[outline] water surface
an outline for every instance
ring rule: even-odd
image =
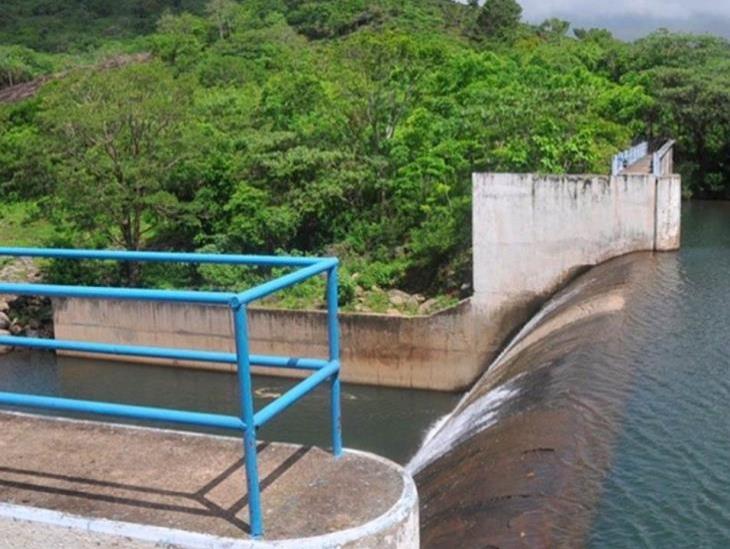
[[[63,357],[47,352],[18,351],[0,358],[0,390],[37,394],[236,415],[238,408],[238,392],[235,374]],[[414,390],[381,388],[343,384],[342,396],[343,436],[346,447],[374,452],[400,462],[407,460],[417,449],[427,428],[435,419],[449,411],[458,399],[458,395]],[[330,442],[329,392],[323,385],[262,428],[259,435],[262,440],[291,442],[328,447]],[[256,375],[254,381],[256,408],[260,409],[297,381]],[[175,429],[188,428],[180,425],[154,424]],[[232,432],[200,429],[226,435]],[[117,421],[112,418],[102,418],[109,421]],[[78,413],[67,416],[79,417]]]
[[[730,203],[695,202],[684,204],[683,245],[680,253],[657,256],[658,277],[642,289],[642,297],[634,312],[631,327],[637,337],[627,348],[635,358],[631,365],[635,378],[616,447],[613,465],[605,481],[596,519],[589,538],[591,547],[727,547],[730,543],[730,373]]]

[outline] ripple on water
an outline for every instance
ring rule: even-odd
[[[644,344],[632,340],[626,344],[639,351],[635,386],[627,408],[611,471],[604,484],[604,491],[590,538],[593,547],[726,547],[730,538],[730,447],[727,437],[730,432],[730,204],[685,204],[684,247],[680,253],[658,256],[658,275],[646,284],[627,317],[631,329],[641,333]]]

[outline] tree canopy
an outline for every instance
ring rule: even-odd
[[[522,15],[522,9],[519,3],[515,0],[486,0],[480,11],[476,21],[478,29],[486,36],[490,38],[503,39],[508,39],[513,37],[520,24]]]
[[[611,156],[637,138],[676,137],[679,141],[677,160],[689,195],[730,196],[729,44],[722,39],[659,32],[634,43],[623,43],[602,29],[577,29],[571,37],[569,23],[553,19],[533,27],[520,21],[520,6],[512,0],[488,0],[482,7],[441,0],[246,0],[119,2],[112,8],[76,0],[57,9],[55,35],[68,37],[63,53],[46,53],[57,48],[36,35],[38,20],[28,15],[0,25],[0,86],[54,74],[33,98],[0,106],[0,195],[3,200],[35,204],[66,244],[153,249],[264,253],[335,253],[344,259],[345,304],[364,292],[370,308],[383,309],[380,290],[396,287],[429,295],[446,294],[456,298],[470,291],[470,176],[473,171],[608,172]],[[149,270],[109,273],[125,283],[231,287],[250,281],[221,268]],[[136,12],[140,23],[126,33],[106,35],[93,24],[82,34],[72,16],[79,9],[105,11],[98,17],[122,26]],[[150,52],[140,63],[115,63],[122,53]],[[9,32],[20,25],[25,29],[14,44]],[[12,10],[25,15],[25,8],[10,0]]]

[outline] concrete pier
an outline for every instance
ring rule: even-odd
[[[259,463],[266,539],[254,542],[249,536],[247,500],[241,441],[236,438],[0,412],[0,538],[11,544],[2,547],[90,547],[99,546],[150,547],[154,546],[256,548],[358,547],[401,548],[418,547],[418,501],[413,479],[398,466],[371,454],[348,450],[340,460],[318,448],[259,442]]]

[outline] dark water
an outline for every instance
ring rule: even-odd
[[[51,353],[15,352],[0,358],[0,390],[67,397],[236,415],[238,408],[237,380],[233,374],[58,357]],[[400,462],[407,460],[419,446],[425,431],[433,421],[452,409],[459,397],[453,394],[344,385],[342,390],[343,436],[347,447],[371,451]],[[329,391],[319,388],[261,429],[259,437],[264,440],[292,442],[330,447]],[[258,375],[254,381],[258,410],[292,385],[295,381]],[[185,428],[178,425],[154,424],[177,429]],[[230,431],[205,430],[229,436]]]
[[[641,253],[619,258],[586,273],[560,292],[520,335],[426,443],[409,467],[415,473],[421,499],[422,540],[425,547],[730,547],[730,217],[730,203],[684,203],[684,240],[681,252],[663,254]]]
[[[590,534],[590,546],[596,547],[730,547],[730,204],[699,202],[684,205],[684,239],[682,252],[657,258],[658,276],[642,289],[642,299],[633,316],[634,339],[627,348],[634,356],[635,381],[628,403],[611,470],[605,481],[596,519]]]

